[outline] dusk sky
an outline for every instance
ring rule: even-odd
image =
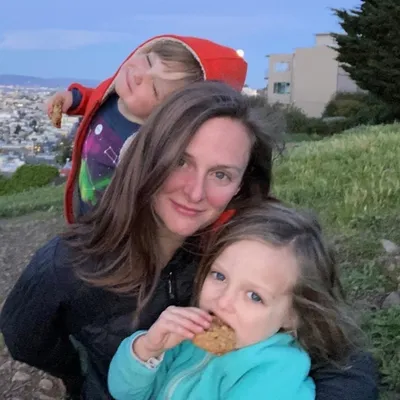
[[[141,42],[155,35],[170,33],[202,37],[244,50],[246,59],[249,65],[247,83],[250,87],[261,88],[266,85],[264,79],[267,66],[266,54],[273,53],[291,52],[297,47],[305,47],[313,45],[315,33],[339,31],[339,26],[330,8],[352,8],[360,4],[359,0],[245,0],[215,0],[191,1],[187,0],[151,1],[115,0],[106,2],[102,0],[2,0],[0,27],[0,74],[19,74],[43,77],[65,77],[103,79],[111,75],[127,55]]]

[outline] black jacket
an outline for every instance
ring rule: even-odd
[[[89,287],[76,278],[72,271],[71,262],[74,253],[61,238],[55,238],[38,251],[19,279],[5,302],[0,319],[0,327],[9,351],[16,360],[32,365],[64,380],[70,392],[80,393],[77,398],[96,400],[111,399],[107,389],[107,374],[110,361],[121,341],[135,330],[149,328],[168,305],[174,305],[188,306],[192,292],[193,281],[198,261],[193,255],[182,249],[178,250],[170,263],[165,267],[153,298],[144,311],[138,326],[133,327],[133,312],[135,308],[135,299],[131,297],[123,297],[97,288]],[[369,354],[356,354],[346,369],[340,370],[330,367],[320,368],[313,373],[317,388],[317,400],[378,400],[377,380],[375,366]]]

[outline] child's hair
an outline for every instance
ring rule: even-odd
[[[161,40],[147,46],[143,49],[145,53],[155,53],[161,60],[166,68],[167,71],[171,73],[168,80],[173,81],[172,83],[177,87],[181,87],[187,84],[204,80],[204,75],[201,66],[189,49],[188,49],[181,43],[171,40]]]
[[[214,261],[226,248],[236,242],[243,240],[258,240],[279,247],[290,246],[299,264],[299,278],[293,289],[293,308],[298,318],[296,336],[300,344],[310,355],[314,364],[319,364],[328,361],[338,364],[345,360],[356,347],[361,339],[360,331],[355,322],[349,315],[345,304],[343,292],[338,273],[333,251],[328,245],[322,235],[321,228],[316,218],[306,213],[297,211],[277,203],[266,202],[240,210],[227,224],[218,229],[211,238],[206,248],[196,280],[196,298],[200,294],[201,288],[208,273]]]

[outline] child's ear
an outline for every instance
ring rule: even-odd
[[[299,319],[296,313],[293,309],[291,309],[284,321],[282,328],[286,331],[296,331],[298,328],[299,323]]]

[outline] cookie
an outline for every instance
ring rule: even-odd
[[[214,318],[209,329],[202,333],[196,335],[193,340],[194,344],[208,352],[218,355],[222,355],[235,349],[236,341],[235,333],[232,328],[223,323],[220,319]]]
[[[61,128],[62,114],[63,101],[57,101],[59,102],[55,102],[53,105],[51,116],[51,121],[54,127],[55,126],[57,128]]]

